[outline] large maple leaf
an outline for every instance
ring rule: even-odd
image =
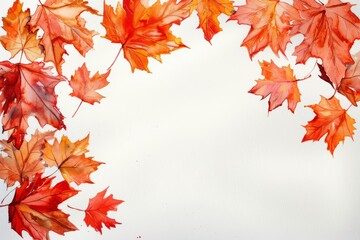
[[[93,46],[93,36],[97,34],[96,32],[85,28],[85,20],[79,16],[85,11],[93,14],[97,14],[97,11],[87,5],[88,1],[78,0],[47,0],[46,2],[38,6],[29,23],[32,30],[41,28],[44,32],[40,42],[44,46],[45,56],[44,60],[53,62],[59,74],[63,72],[61,67],[64,62],[63,57],[66,52],[64,45],[67,44],[72,44],[78,52],[84,56]]]
[[[316,115],[314,119],[308,122],[307,126],[304,126],[307,132],[303,138],[302,142],[310,140],[319,141],[326,134],[325,141],[328,144],[327,149],[333,154],[335,149],[340,141],[344,141],[345,137],[352,137],[354,133],[355,128],[354,126],[355,120],[348,115],[346,110],[342,108],[338,99],[334,95],[331,99],[327,99],[321,95],[321,100],[319,104],[311,105],[307,107],[311,107]]]
[[[226,14],[224,15],[230,16],[234,11],[233,1],[225,0],[198,0],[197,9],[196,7],[197,14],[199,18],[199,24],[198,28],[200,28],[203,30],[205,39],[210,42],[214,35],[221,31],[220,24],[218,18],[221,14]]]
[[[326,5],[320,3],[314,0],[294,0],[294,7],[298,9],[302,18],[297,24],[297,27],[293,30],[304,35],[304,39],[299,46],[295,48],[295,54],[297,57],[297,63],[305,63],[311,57],[321,58],[323,67],[326,73],[337,88],[345,74],[346,65],[354,63],[349,51],[356,39],[360,39],[360,19],[352,12],[350,3],[344,3],[339,0],[329,0]]]
[[[33,61],[38,58],[42,56],[42,48],[40,47],[40,43],[36,36],[38,31],[32,32],[29,31],[29,26],[27,25],[30,18],[30,10],[28,9],[24,12],[22,9],[23,4],[16,0],[13,5],[8,11],[7,16],[3,18],[3,27],[7,34],[0,37],[0,41],[6,50],[8,50],[11,54],[11,59],[20,52],[22,51],[26,57],[29,61]]]
[[[279,68],[273,61],[269,62],[263,61],[265,62],[260,63],[262,70],[262,74],[264,77],[264,79],[260,79],[256,81],[258,83],[248,92],[258,95],[262,96],[262,100],[270,94],[268,110],[269,112],[278,107],[281,106],[286,99],[288,103],[288,109],[294,112],[297,104],[300,100],[300,93],[297,85],[297,81],[294,75],[292,70],[289,65],[285,67]]]
[[[64,179],[69,183],[74,182],[78,185],[82,183],[93,183],[90,179],[89,175],[93,172],[96,171],[99,165],[104,164],[101,162],[93,161],[92,157],[85,157],[85,153],[88,152],[87,147],[89,143],[89,135],[81,140],[72,143],[66,136],[62,136],[60,144],[56,138],[52,146],[47,142],[45,143],[45,147],[43,151],[43,158],[48,165],[49,166],[56,166],[60,171]]]
[[[196,3],[192,0],[182,0],[178,2],[176,0],[172,0],[162,3],[156,1],[152,6],[147,6],[146,0],[144,4],[139,0],[124,0],[122,7],[119,1],[115,10],[112,6],[104,4],[104,15],[102,24],[106,30],[106,34],[104,37],[114,43],[121,43],[125,58],[130,63],[132,71],[136,69],[149,71],[148,66],[148,58],[151,57],[161,62],[161,54],[168,54],[172,51],[185,47],[180,38],[173,35],[170,29],[173,24],[180,24],[180,22],[189,17],[192,11],[196,7]]]
[[[236,13],[231,16],[228,20],[237,20],[238,24],[243,24],[250,25],[250,31],[243,41],[241,46],[245,46],[248,50],[249,54],[251,58],[260,51],[269,46],[276,55],[280,52],[285,55],[285,50],[288,43],[290,43],[290,38],[295,34],[291,31],[294,21],[299,19],[299,15],[297,10],[289,4],[278,0],[247,0],[246,4],[238,7]]]
[[[13,186],[17,182],[22,183],[27,179],[31,181],[36,173],[41,173],[44,169],[44,165],[42,159],[42,149],[44,148],[45,140],[49,140],[53,138],[54,132],[49,132],[41,133],[36,131],[29,141],[24,141],[19,150],[11,143],[1,140],[0,144],[7,156],[6,157],[0,156],[0,178],[4,180],[8,187]]]
[[[350,102],[355,106],[357,106],[357,101],[359,101],[360,99],[360,52],[358,52],[358,53],[354,55],[354,59],[355,63],[351,65],[348,65],[345,74],[344,78],[341,81],[341,83],[337,91],[347,97]]]
[[[118,205],[124,201],[120,200],[114,199],[112,194],[111,194],[105,198],[105,193],[106,195],[107,188],[100,192],[94,197],[89,200],[88,206],[86,210],[84,210],[85,214],[84,220],[87,226],[90,226],[101,233],[102,233],[102,225],[105,225],[109,230],[111,227],[115,228],[116,224],[121,224],[114,219],[107,217],[108,211],[116,211]]]
[[[0,102],[1,106],[0,109],[3,114],[2,122],[4,131],[13,130],[8,141],[14,141],[15,148],[20,148],[28,127],[27,119],[31,116],[35,116],[42,127],[48,124],[58,129],[64,128],[63,117],[56,105],[57,101],[54,89],[59,82],[63,81],[63,77],[51,75],[50,68],[45,68],[44,63],[34,62],[27,64],[13,64],[7,61],[0,62]]]
[[[9,222],[11,222],[11,226],[21,237],[24,230],[34,239],[39,240],[49,240],[49,231],[52,231],[62,235],[66,232],[78,230],[68,219],[68,215],[61,211],[58,207],[59,204],[78,193],[78,191],[71,188],[66,181],[59,182],[55,186],[51,187],[51,185],[53,178],[44,177],[42,179],[41,174],[37,174],[32,181],[26,180],[22,183],[20,187],[16,189],[14,198],[9,205]]]

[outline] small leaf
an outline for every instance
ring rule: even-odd
[[[248,92],[258,95],[262,96],[262,100],[270,94],[268,111],[269,112],[282,105],[282,104],[286,99],[288,103],[288,109],[294,113],[297,103],[300,102],[300,93],[297,85],[297,81],[290,66],[279,68],[273,61],[269,62],[264,61],[264,62],[260,64],[262,68],[262,74],[264,77],[264,79],[260,79],[256,81],[258,83]]]
[[[339,100],[335,97],[327,99],[321,95],[321,100],[319,104],[307,106],[313,109],[313,110],[316,115],[314,119],[308,122],[307,126],[304,126],[307,132],[303,138],[302,142],[311,140],[315,141],[319,141],[326,134],[325,141],[328,144],[327,149],[333,154],[335,149],[340,141],[344,141],[345,137],[349,137],[353,138],[355,127],[354,128],[355,120],[348,115],[346,110],[341,107]]]
[[[109,230],[111,227],[115,228],[116,224],[120,224],[120,223],[111,218],[107,217],[108,211],[116,211],[118,205],[124,201],[120,200],[114,199],[112,194],[105,198],[104,199],[107,189],[107,188],[102,191],[98,193],[95,197],[90,199],[87,209],[85,211],[85,216],[84,220],[87,226],[91,226],[98,232],[102,233],[102,225],[105,225]]]
[[[90,73],[84,63],[81,67],[77,69],[73,76],[71,78],[69,84],[74,91],[69,95],[77,97],[83,101],[92,104],[96,102],[100,103],[98,102],[105,97],[95,91],[101,89],[109,84],[107,78],[111,72],[109,71],[104,74],[100,74],[97,72],[90,78]]]

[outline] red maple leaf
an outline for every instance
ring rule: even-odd
[[[348,115],[346,110],[342,108],[338,99],[334,95],[331,99],[327,99],[321,95],[321,100],[319,104],[311,105],[307,107],[311,107],[316,115],[314,119],[308,122],[307,126],[304,126],[307,132],[303,138],[302,142],[310,140],[319,141],[326,134],[325,141],[328,145],[327,149],[333,154],[335,149],[340,141],[344,141],[345,137],[352,137],[354,133],[355,128],[354,126],[355,120]]]
[[[49,231],[52,231],[62,235],[66,232],[78,230],[68,219],[68,215],[57,208],[59,204],[78,193],[78,191],[71,188],[66,181],[59,182],[53,188],[51,185],[53,178],[43,177],[42,179],[41,174],[37,174],[32,181],[26,180],[22,183],[20,187],[16,189],[14,198],[9,205],[9,222],[11,222],[11,227],[22,237],[22,231],[26,231],[33,239],[42,240],[49,240]]]
[[[50,68],[45,68],[44,63],[38,62],[34,62],[27,64],[13,64],[7,61],[0,62],[0,110],[3,115],[2,124],[3,122],[3,131],[13,130],[8,141],[14,141],[15,148],[20,148],[28,127],[27,121],[30,116],[34,116],[38,121],[42,127],[48,124],[58,129],[65,128],[63,121],[63,117],[56,105],[57,101],[57,97],[54,91],[55,86],[61,81],[63,81],[63,77],[51,75]]]
[[[85,212],[85,216],[84,220],[87,226],[93,227],[94,229],[102,234],[102,226],[105,225],[109,230],[111,227],[115,228],[117,224],[121,224],[114,219],[107,217],[108,211],[116,211],[119,204],[124,202],[121,200],[114,199],[112,194],[111,194],[105,198],[105,195],[108,188],[107,188],[102,191],[96,194],[97,195],[89,200],[88,207],[84,210],[68,206],[68,207],[76,210]]]
[[[262,100],[270,94],[268,111],[269,112],[278,107],[286,100],[288,101],[288,109],[294,112],[297,104],[300,100],[300,93],[297,85],[297,81],[290,66],[280,68],[272,61],[269,63],[265,61],[260,64],[262,68],[262,75],[266,78],[257,80],[257,84],[248,92],[258,95],[262,96]]]
[[[104,4],[104,15],[102,24],[106,30],[106,34],[104,37],[114,43],[121,43],[125,58],[130,63],[132,71],[136,69],[143,70],[150,72],[147,66],[149,56],[161,62],[161,54],[168,54],[172,51],[185,47],[180,38],[173,35],[170,29],[173,24],[180,24],[180,22],[189,17],[196,4],[193,0],[181,0],[178,2],[175,0],[170,0],[163,3],[156,1],[151,7],[144,4],[139,0],[124,0],[122,7],[119,1],[115,10],[111,6]]]
[[[329,0],[326,5],[320,3],[314,0],[294,0],[294,6],[300,13],[302,20],[298,21],[294,31],[298,32],[304,35],[304,39],[299,46],[295,47],[295,54],[297,57],[297,63],[305,63],[310,57],[314,57],[322,59],[322,64],[326,73],[337,88],[344,76],[347,64],[353,64],[354,62],[350,54],[350,49],[356,39],[360,39],[360,20],[351,10],[352,5],[349,3],[344,3],[339,0]]]

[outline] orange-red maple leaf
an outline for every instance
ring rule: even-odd
[[[64,179],[69,183],[74,182],[78,185],[85,183],[93,183],[90,179],[90,174],[95,171],[96,171],[99,165],[104,164],[101,162],[93,161],[92,157],[85,157],[85,153],[88,153],[87,147],[89,143],[89,135],[81,140],[72,143],[66,136],[62,136],[60,144],[56,138],[52,146],[47,142],[45,143],[45,147],[43,151],[43,158],[48,165],[49,166],[56,166],[60,171]]]
[[[44,63],[34,62],[27,64],[13,64],[7,61],[0,62],[0,110],[3,115],[2,121],[3,125],[3,131],[13,130],[8,141],[14,141],[15,148],[20,148],[28,127],[27,121],[30,116],[34,116],[38,121],[42,127],[48,124],[58,129],[64,128],[63,117],[56,105],[57,101],[57,95],[55,95],[54,88],[63,78],[59,76],[53,76],[49,68],[44,67]]]
[[[8,11],[7,16],[3,18],[3,27],[7,34],[0,37],[0,41],[4,48],[10,52],[12,58],[16,55],[21,51],[25,54],[26,58],[30,61],[33,61],[38,58],[42,56],[42,48],[40,47],[40,43],[36,36],[38,31],[30,32],[29,29],[28,22],[30,18],[30,10],[28,9],[24,12],[22,9],[23,4],[16,0],[13,5]]]
[[[61,67],[64,62],[63,57],[66,52],[64,45],[67,44],[72,44],[78,52],[84,56],[93,46],[93,36],[97,34],[95,31],[88,30],[85,26],[85,20],[79,16],[85,11],[93,14],[97,14],[97,11],[87,5],[88,1],[78,0],[47,0],[46,2],[38,6],[29,23],[32,30],[41,28],[44,32],[40,42],[44,46],[45,56],[44,60],[53,62],[59,74],[63,73]]]
[[[334,95],[331,99],[327,99],[321,95],[321,100],[319,104],[307,106],[313,109],[313,110],[316,115],[314,119],[308,122],[307,126],[304,126],[307,132],[303,138],[302,142],[310,140],[319,141],[326,134],[325,141],[328,144],[327,149],[333,154],[335,149],[340,141],[344,141],[345,137],[352,137],[354,133],[355,128],[354,126],[355,120],[348,115],[346,110],[342,108],[338,99]]]
[[[149,6],[139,0],[124,0],[122,7],[119,1],[115,10],[111,6],[104,4],[104,15],[102,24],[106,30],[106,34],[104,37],[114,43],[121,43],[124,56],[130,64],[133,72],[136,69],[143,70],[150,72],[148,68],[148,58],[151,57],[161,62],[160,54],[168,54],[172,51],[185,47],[180,38],[173,35],[170,29],[173,24],[180,24],[180,22],[189,17],[192,11],[196,7],[196,3],[191,0],[180,0],[179,2],[172,0],[162,3],[156,1],[153,5]]]
[[[16,189],[14,198],[9,205],[9,222],[11,222],[11,226],[21,237],[24,230],[34,239],[39,240],[49,240],[49,231],[52,231],[62,235],[66,232],[78,230],[68,219],[68,215],[61,211],[58,207],[59,204],[78,193],[78,191],[71,188],[66,181],[59,182],[51,188],[52,178],[46,177],[42,179],[41,174],[37,174],[32,181],[26,180]]]
[[[304,39],[299,46],[295,48],[295,54],[297,57],[297,63],[305,63],[311,57],[320,58],[325,71],[337,89],[340,84],[341,80],[344,76],[347,64],[353,64],[354,62],[349,52],[355,40],[360,38],[360,19],[352,12],[350,3],[344,3],[339,0],[329,0],[326,5],[320,3],[314,0],[294,0],[294,7],[298,9],[302,18],[297,24],[295,31],[304,35]]]
[[[210,42],[214,35],[221,31],[220,24],[218,18],[221,14],[224,14],[230,16],[234,11],[233,1],[227,0],[198,0],[196,11],[199,18],[199,24],[198,28],[200,28],[203,30],[205,39]]]
[[[13,186],[17,182],[21,183],[27,179],[31,181],[36,173],[43,173],[44,165],[42,161],[42,149],[44,148],[45,140],[49,140],[53,138],[54,132],[49,132],[41,133],[36,131],[29,141],[24,141],[19,150],[11,143],[1,140],[0,144],[7,156],[6,157],[0,156],[0,178],[4,180],[8,187]]]
[[[281,106],[286,99],[288,103],[288,109],[294,112],[297,104],[300,100],[300,93],[297,85],[297,81],[294,75],[293,71],[289,64],[288,66],[279,68],[273,61],[269,62],[263,61],[265,62],[260,63],[262,70],[263,79],[256,80],[257,84],[248,92],[258,95],[262,96],[262,100],[270,94],[270,97],[268,103],[269,104],[268,109],[269,112],[278,107]]]
[[[351,65],[348,65],[344,76],[338,89],[338,92],[342,94],[347,97],[350,102],[355,106],[357,106],[357,101],[359,101],[360,99],[360,52],[358,52],[358,53],[354,55],[354,59],[355,63]]]
[[[260,51],[269,46],[276,55],[280,52],[285,55],[285,51],[287,44],[291,42],[290,39],[294,34],[291,30],[293,26],[293,22],[300,17],[297,10],[289,4],[278,0],[246,0],[246,4],[238,7],[236,13],[231,16],[228,20],[237,20],[238,24],[245,24],[251,26],[249,33],[243,41],[241,45],[247,48],[251,58]]]
[[[100,101],[104,96],[95,91],[108,85],[109,83],[107,80],[107,78],[111,71],[109,71],[104,74],[100,74],[97,72],[90,78],[90,73],[87,68],[85,62],[81,67],[76,70],[69,83],[69,84],[74,91],[69,95],[77,97],[83,101],[88,103],[93,104]]]
[[[114,219],[107,217],[108,211],[116,211],[118,205],[124,201],[120,200],[114,199],[112,194],[111,194],[105,198],[105,193],[106,195],[107,188],[100,192],[94,197],[89,200],[88,206],[85,212],[85,216],[84,220],[87,226],[91,226],[98,232],[102,233],[102,226],[105,225],[109,230],[111,227],[115,228],[117,224],[121,224]]]

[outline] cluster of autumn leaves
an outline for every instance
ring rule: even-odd
[[[49,125],[59,130],[65,128],[64,117],[57,106],[56,85],[67,80],[73,91],[70,95],[90,104],[101,101],[102,96],[96,91],[108,85],[107,78],[113,65],[103,74],[96,72],[92,77],[85,63],[75,71],[69,80],[62,72],[66,45],[72,45],[83,57],[93,46],[93,38],[98,32],[86,28],[86,21],[80,16],[84,11],[100,17],[107,34],[103,37],[120,46],[115,62],[121,51],[133,70],[137,69],[149,72],[148,61],[150,57],[160,61],[162,55],[187,46],[170,31],[173,24],[179,24],[195,11],[199,18],[199,27],[203,31],[205,39],[210,42],[214,35],[221,31],[218,18],[222,13],[241,24],[250,25],[250,30],[241,45],[247,48],[251,58],[268,46],[277,55],[286,53],[286,48],[293,36],[300,34],[305,38],[295,49],[298,64],[305,64],[309,58],[319,59],[320,78],[329,83],[334,90],[334,95],[328,98],[322,96],[318,104],[310,105],[316,116],[305,126],[306,132],[303,141],[321,139],[324,135],[329,150],[332,154],[340,141],[353,136],[355,120],[349,116],[336,97],[337,93],[344,95],[354,107],[360,99],[359,56],[351,57],[350,50],[355,40],[360,38],[360,20],[351,10],[351,4],[335,0],[330,0],[325,4],[317,0],[294,0],[292,5],[278,0],[247,0],[245,5],[234,7],[234,2],[227,0],[170,0],[163,2],[157,1],[151,5],[139,0],[124,0],[115,7],[105,4],[102,15],[83,0],[54,0],[40,1],[34,13],[24,9],[20,0],[15,0],[2,24],[6,34],[0,37],[1,44],[13,57],[20,54],[20,62],[0,61],[0,111],[2,115],[3,131],[9,134],[8,140],[0,140],[3,153],[0,159],[0,177],[10,187],[17,186],[12,202],[1,206],[8,206],[11,226],[21,237],[24,230],[34,239],[49,239],[50,230],[59,234],[78,229],[68,219],[68,215],[58,208],[59,204],[79,193],[70,184],[92,183],[89,176],[103,163],[86,156],[89,136],[73,143],[64,135],[60,141],[54,137],[54,132],[35,132],[27,141],[28,118],[34,116],[42,127]],[[301,95],[297,85],[298,81],[290,66],[278,67],[273,61],[260,63],[263,76],[249,92],[269,99],[269,112],[278,107],[286,100],[290,111],[294,112]],[[115,210],[122,201],[109,196],[105,198],[106,188],[90,200],[87,208],[83,210],[85,223],[101,233],[102,226],[115,227],[118,222],[107,216],[108,211]],[[51,187],[54,176],[43,176],[45,167],[53,167],[60,172],[63,180]]]

